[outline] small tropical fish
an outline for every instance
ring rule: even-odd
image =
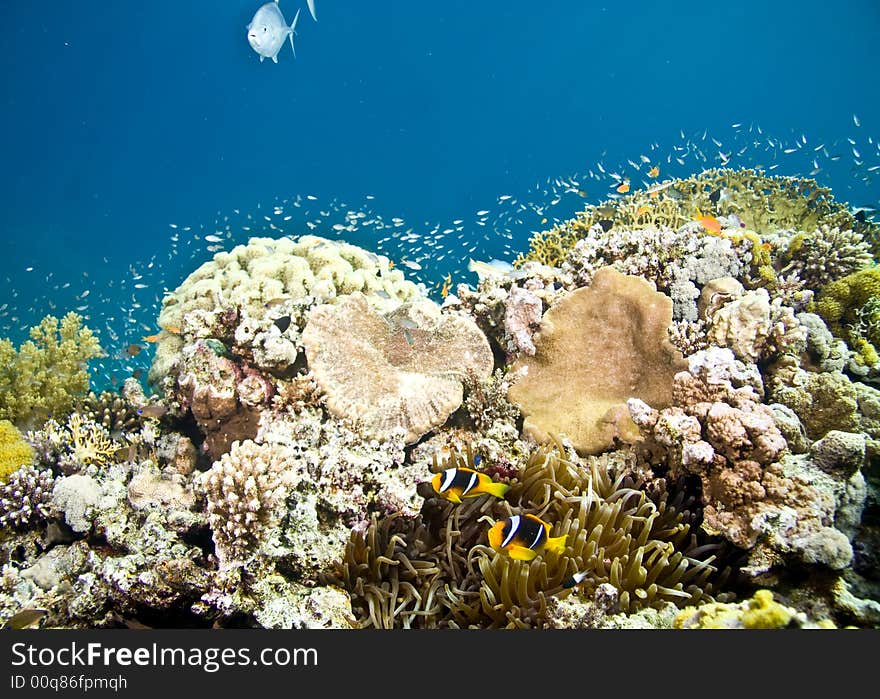
[[[615,188],[618,193],[623,194],[627,193],[630,189],[630,185],[628,181],[624,180]]]
[[[273,323],[279,330],[282,334],[287,330],[291,323],[291,315],[285,315],[274,320]]]
[[[720,235],[722,229],[719,221],[715,217],[708,215],[703,215],[699,209],[697,209],[697,215],[695,220],[699,222],[707,230]]]
[[[637,218],[642,216],[650,211],[650,207],[649,207],[645,205],[638,207],[635,213],[635,215]]]
[[[658,177],[659,175],[659,167],[655,165],[650,168],[647,173],[649,177],[654,178]]]
[[[137,356],[142,351],[142,347],[138,344],[132,343],[126,347],[125,352],[128,355],[132,357]]]
[[[137,414],[145,418],[159,419],[166,413],[168,409],[166,406],[157,404],[148,404],[136,410]]]
[[[502,276],[510,273],[514,271],[513,265],[508,262],[496,259],[486,262],[478,261],[471,258],[468,265],[468,270],[477,274],[478,278],[481,279],[491,276]]]
[[[451,274],[448,274],[444,279],[440,293],[442,299],[446,299],[449,294],[449,292],[452,280]]]
[[[214,338],[206,338],[203,343],[213,351],[215,355],[222,357],[227,357],[231,356],[229,351],[222,341]]]
[[[295,27],[301,10],[298,9],[291,25],[287,25],[278,5],[278,0],[264,4],[256,12],[251,22],[247,25],[248,41],[255,52],[259,54],[261,63],[267,57],[278,63],[277,56],[288,37],[295,57],[296,56],[293,38],[295,33]]]
[[[466,467],[458,468],[449,468],[434,475],[431,482],[435,492],[441,497],[451,502],[459,504],[463,498],[471,498],[489,494],[502,499],[511,486],[493,481],[488,476]]]
[[[550,524],[531,514],[515,515],[498,522],[488,531],[489,544],[497,551],[506,553],[515,560],[529,561],[545,550],[561,553],[565,550],[566,536],[554,537],[549,537]]]
[[[141,338],[143,342],[153,343],[157,342],[159,338],[159,334],[153,334],[145,336]]]

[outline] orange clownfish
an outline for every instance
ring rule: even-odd
[[[720,235],[722,229],[720,223],[715,217],[708,215],[703,215],[699,209],[697,209],[697,215],[696,220],[707,230]]]
[[[616,187],[616,191],[621,194],[627,193],[630,189],[630,185],[628,181],[625,180]]]
[[[652,178],[656,178],[659,174],[659,167],[655,165],[648,170],[648,176]]]
[[[439,496],[451,502],[458,504],[465,498],[471,498],[486,494],[490,494],[502,499],[511,486],[492,481],[489,477],[472,469],[464,467],[458,468],[449,468],[433,476],[431,483],[434,490]]]
[[[488,534],[489,543],[494,550],[507,553],[510,557],[516,560],[530,561],[543,551],[548,550],[559,554],[565,550],[566,536],[549,537],[550,525],[536,516],[531,514],[524,515],[514,515],[493,525]]]

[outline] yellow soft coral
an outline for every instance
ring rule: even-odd
[[[0,418],[8,419],[20,425],[34,426],[41,424],[51,415],[62,416],[72,409],[77,398],[88,391],[89,383],[87,364],[89,360],[102,355],[102,350],[94,333],[82,324],[82,317],[74,313],[68,313],[60,320],[50,315],[30,330],[30,339],[22,344],[17,351],[8,339],[0,339]]]
[[[112,441],[101,426],[90,420],[84,420],[80,413],[75,413],[70,416],[67,427],[72,442],[73,454],[77,462],[86,465],[107,465],[121,446]]]
[[[11,474],[17,470],[23,465],[32,465],[34,455],[31,447],[23,438],[21,434],[9,420],[0,420],[0,483],[6,482]]]

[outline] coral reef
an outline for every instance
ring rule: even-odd
[[[690,533],[692,517],[681,500],[658,488],[651,498],[638,482],[625,475],[624,463],[591,456],[587,463],[570,456],[563,445],[538,448],[515,480],[504,503],[485,497],[459,506],[429,498],[418,517],[374,517],[366,531],[354,531],[334,580],[350,592],[360,626],[377,628],[442,627],[537,627],[557,625],[551,598],[570,595],[577,575],[578,594],[593,599],[598,590],[612,589],[615,608],[631,611],[647,606],[692,602],[711,594],[716,570],[708,553],[714,548],[699,547]],[[512,513],[539,513],[553,524],[553,536],[565,535],[567,542],[564,554],[541,556],[527,562],[515,560],[487,546],[485,514],[495,513],[498,518]],[[466,458],[454,452],[436,466],[440,469],[465,463],[477,468],[471,451]]]
[[[91,330],[83,325],[81,316],[71,312],[59,320],[53,316],[47,316],[36,326],[30,329],[30,340],[23,342],[17,351],[9,340],[0,338],[0,419],[8,419],[17,424],[27,427],[37,427],[51,415],[64,416],[75,406],[78,399],[86,395],[89,388],[88,361],[103,354],[97,338]]]
[[[611,447],[616,439],[632,443],[639,435],[626,413],[625,401],[636,396],[665,406],[671,399],[672,377],[681,365],[681,356],[668,339],[668,329],[671,319],[671,302],[643,279],[625,275],[607,266],[595,273],[591,286],[574,291],[549,309],[543,317],[535,355],[522,357],[513,364],[512,371],[521,374],[508,392],[510,399],[525,415],[524,432],[540,442],[547,442],[551,433],[567,435],[581,454],[598,453]]]
[[[148,390],[133,375],[117,393],[89,393],[87,362],[102,350],[79,316],[47,317],[20,349],[0,340],[0,622],[23,625],[21,611],[39,610],[38,626],[63,628],[228,627],[303,628],[777,628],[880,627],[880,390],[878,272],[871,259],[880,238],[876,224],[855,216],[814,181],[746,170],[710,170],[585,208],[576,218],[537,235],[514,267],[474,262],[477,287],[445,279],[440,306],[386,258],[346,243],[311,236],[252,239],[206,262],[163,300]],[[515,516],[540,518],[553,542],[527,561],[513,558],[486,533]],[[432,480],[446,468],[471,469],[503,485],[497,492],[454,503],[436,493]]]
[[[756,169],[709,169],[689,178],[666,181],[652,191],[638,190],[619,198],[588,206],[573,219],[531,238],[529,251],[517,259],[518,264],[528,260],[535,260],[551,266],[561,265],[569,249],[599,223],[611,228],[636,230],[663,227],[675,230],[696,219],[698,210],[736,218],[746,229],[762,235],[782,230],[815,231],[821,226],[837,227],[841,230],[858,230],[858,223],[845,205],[835,201],[830,190],[807,178],[768,176]]]
[[[426,300],[404,304],[388,315],[372,311],[363,295],[355,292],[333,305],[316,306],[312,311],[302,336],[310,369],[325,398],[326,407],[333,415],[356,424],[356,430],[368,438],[386,439],[392,431],[403,428],[407,444],[414,442],[433,428],[442,425],[463,401],[463,383],[469,371],[482,380],[487,378],[493,369],[493,357],[486,337],[473,322],[462,316],[441,314],[438,305]]]

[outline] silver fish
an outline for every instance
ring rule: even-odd
[[[314,21],[317,22],[316,12],[315,8],[315,4],[314,0],[307,0],[308,9],[309,9],[311,16],[312,16]]]
[[[247,35],[249,43],[255,52],[259,54],[261,63],[267,57],[278,63],[277,56],[288,37],[295,57],[296,57],[294,42],[295,27],[300,13],[298,9],[291,25],[287,26],[284,18],[278,6],[278,0],[262,5],[255,14],[251,22],[247,26]]]

